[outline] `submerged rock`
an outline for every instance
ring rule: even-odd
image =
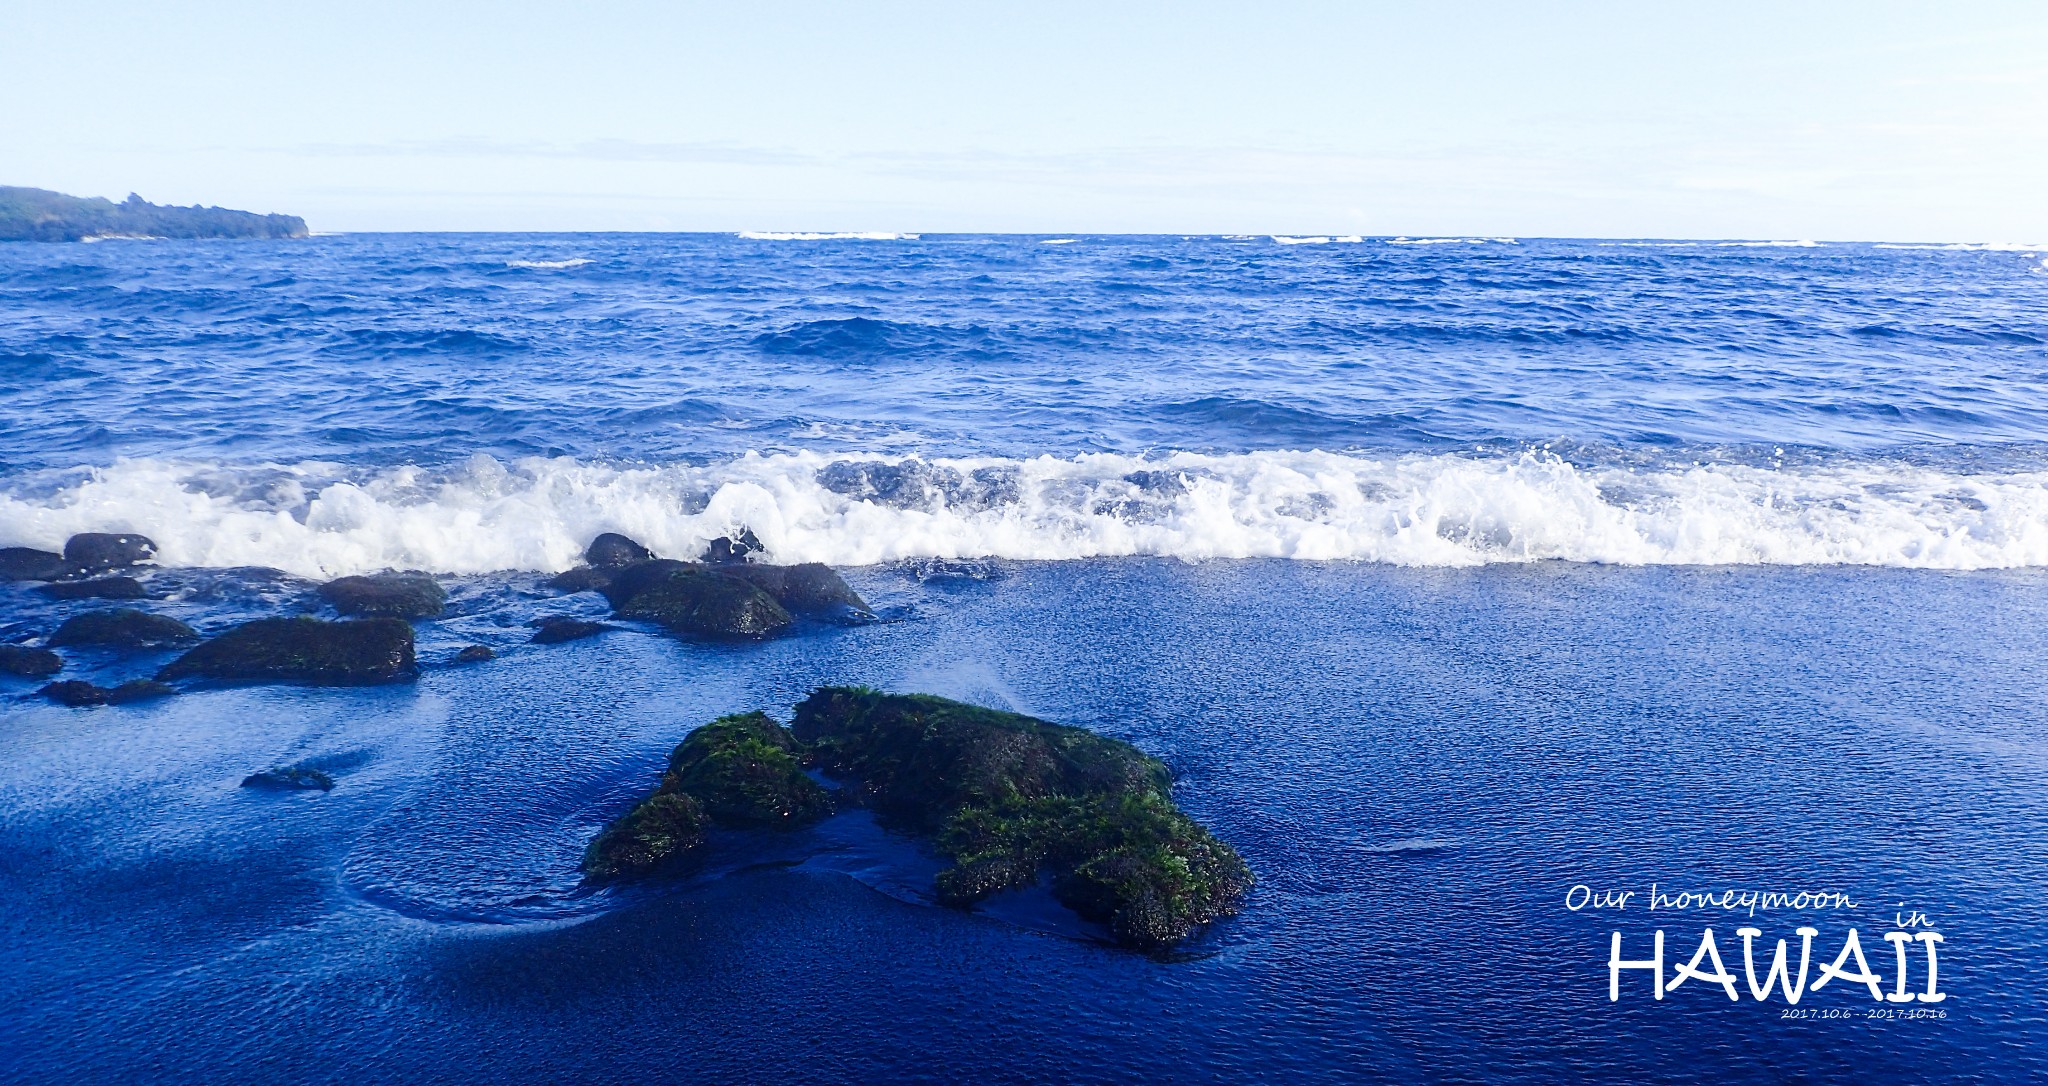
[[[694,731],[673,752],[657,792],[608,826],[585,852],[584,871],[595,882],[644,872],[702,843],[706,823],[735,828],[793,828],[813,822],[832,812],[830,796],[801,768],[800,748],[788,731],[760,712],[723,717]]]
[[[763,545],[751,529],[742,528],[736,537],[722,536],[711,540],[707,547],[704,561],[710,564],[719,565],[749,561],[746,556],[764,551]]]
[[[113,576],[81,581],[66,581],[42,585],[36,591],[57,600],[72,600],[96,598],[115,599],[146,599],[148,595],[142,584],[133,578],[124,576]]]
[[[50,646],[96,646],[132,649],[152,649],[169,647],[198,640],[197,632],[179,620],[137,610],[125,608],[84,613],[65,620],[47,641]]]
[[[376,574],[342,577],[321,586],[318,591],[342,615],[385,616],[404,618],[430,618],[439,615],[445,606],[446,593],[430,574],[419,572],[385,572]]]
[[[653,558],[653,553],[635,540],[620,534],[607,532],[601,534],[594,539],[585,552],[585,560],[590,567],[611,568],[621,567]]]
[[[86,571],[99,571],[123,568],[152,560],[158,548],[148,537],[131,533],[81,533],[71,537],[65,544],[64,560]]]
[[[78,567],[66,560],[61,554],[24,547],[0,547],[0,580],[30,580],[53,581],[78,572]]]
[[[722,567],[720,572],[748,581],[770,595],[787,610],[793,613],[814,615],[848,621],[869,621],[875,618],[872,609],[837,573],[821,563],[806,563],[791,566],[741,565]]]
[[[564,616],[549,616],[535,622],[537,629],[529,641],[536,644],[555,644],[589,637],[616,628],[606,624]]]
[[[390,616],[337,622],[299,616],[261,619],[240,625],[192,649],[158,672],[157,679],[165,682],[188,678],[239,681],[274,681],[332,685],[380,684],[413,680],[416,674],[413,631],[405,621]]]
[[[294,765],[272,769],[249,775],[243,779],[240,786],[270,790],[309,790],[330,791],[335,786],[332,777],[324,771],[308,767]]]
[[[708,567],[671,560],[655,559],[621,569],[603,591],[620,617],[652,621],[676,633],[741,638],[762,638],[781,633],[793,622],[787,610],[771,596],[749,582]]]
[[[29,678],[41,678],[56,674],[63,668],[62,659],[55,653],[47,649],[13,645],[0,645],[0,673]]]
[[[891,695],[860,688],[822,688],[798,706],[790,730],[827,774],[851,779],[880,817],[905,829],[934,834],[936,846],[955,863],[936,878],[941,902],[964,908],[1000,890],[1027,886],[1050,874],[1054,897],[1085,918],[1106,923],[1118,941],[1137,948],[1163,948],[1183,940],[1199,925],[1237,912],[1253,876],[1236,852],[1179,811],[1170,798],[1170,775],[1164,765],[1125,743],[1036,719],[923,695]]]
[[[39,692],[53,701],[69,707],[85,707],[122,704],[158,698],[175,694],[175,689],[163,683],[147,680],[132,680],[111,688],[103,688],[83,680],[66,680],[47,685]]]
[[[474,644],[465,647],[458,652],[451,662],[458,665],[489,661],[496,658],[496,653],[491,647],[480,644]]]

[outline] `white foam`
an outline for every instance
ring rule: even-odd
[[[858,240],[886,241],[891,240],[918,240],[921,235],[914,233],[882,232],[878,231],[858,232],[793,232],[741,231],[735,236],[749,240],[786,241]]]
[[[1078,239],[1072,238],[1056,238],[1052,239],[1042,239],[1040,243],[1047,245],[1064,245],[1076,243]]]
[[[2048,252],[2048,245],[2024,243],[1992,242],[1974,243],[1922,244],[1894,243],[1877,243],[1873,247],[1883,249],[1987,252]]]
[[[577,257],[559,260],[524,260],[518,259],[507,261],[505,266],[509,268],[542,269],[563,269],[585,265],[595,262],[590,258]]]
[[[409,467],[356,477],[323,463],[236,469],[152,459],[124,460],[61,487],[19,476],[0,490],[0,544],[55,548],[76,531],[140,531],[155,538],[165,564],[191,566],[263,565],[317,578],[397,566],[449,572],[567,569],[599,531],[620,531],[667,555],[687,555],[742,525],[756,530],[774,560],[862,565],[915,557],[1045,559],[1154,554],[1189,559],[1260,557],[1450,566],[1545,560],[1632,564],[1832,564],[1971,569],[2048,565],[2048,472],[1964,475],[1874,459],[1794,469],[1709,464],[1653,470],[1578,467],[1543,452],[1487,457],[1448,454],[1368,455],[1276,451],[1239,454],[936,459],[928,464],[966,476],[981,468],[1014,478],[1014,492],[988,505],[939,495],[907,509],[856,499],[821,486],[817,471],[840,457],[809,453],[746,456],[714,465],[613,466],[539,457],[505,464],[480,456],[458,471],[436,474]],[[1162,471],[1185,486],[1146,489],[1126,475]]]
[[[1271,240],[1277,244],[1288,245],[1327,244],[1332,242],[1333,238],[1326,236],[1293,236],[1271,235]]]
[[[1481,245],[1486,244],[1520,244],[1517,238],[1491,238],[1441,237],[1411,238],[1403,236],[1387,240],[1389,244],[1408,245],[1463,244]]]

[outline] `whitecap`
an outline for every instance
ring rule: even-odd
[[[897,240],[919,240],[920,235],[915,233],[884,232],[878,231],[852,232],[796,232],[740,231],[735,236],[749,240],[786,241],[862,240],[880,241]]]
[[[399,567],[454,573],[569,569],[595,534],[619,530],[666,554],[688,554],[741,525],[754,529],[775,561],[861,566],[924,558],[1058,560],[1129,556],[1365,561],[1431,568],[1551,561],[1637,565],[1858,565],[1962,570],[2048,566],[2048,471],[1957,472],[1875,458],[1781,467],[1707,463],[1632,468],[1576,465],[1541,450],[1501,455],[1268,452],[933,458],[915,462],[901,455],[751,454],[719,462],[621,466],[547,457],[502,463],[482,455],[455,470],[348,470],[329,464],[235,466],[165,459],[127,459],[77,477],[16,476],[0,489],[0,544],[56,549],[78,531],[142,531],[157,541],[161,563],[178,566],[270,566],[313,578]],[[848,487],[842,480],[890,477],[886,495]]]
[[[576,257],[558,260],[528,260],[518,259],[507,261],[505,266],[509,268],[542,269],[562,269],[590,264],[594,262],[591,258]]]

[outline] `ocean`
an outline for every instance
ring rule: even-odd
[[[0,247],[0,545],[59,549],[74,532],[142,532],[159,547],[141,606],[210,632],[257,616],[318,611],[317,582],[391,568],[439,574],[450,607],[418,627],[420,680],[381,688],[218,687],[135,705],[70,710],[36,695],[40,680],[0,678],[0,1079],[24,1082],[1430,1082],[2031,1082],[2048,1075],[2048,361],[2048,251],[2030,246],[1426,238],[747,234],[339,235],[298,242],[137,242]],[[1171,954],[1137,954],[1027,894],[966,914],[932,903],[929,854],[855,812],[801,832],[725,842],[702,869],[593,891],[577,875],[583,845],[648,789],[689,729],[728,712],[789,709],[825,682],[938,694],[1102,731],[1166,761],[1181,808],[1239,849],[1258,879],[1242,910]],[[603,600],[547,587],[607,530],[680,558],[746,528],[772,561],[833,564],[884,619],[753,643],[692,642],[633,628],[559,646],[525,644],[538,615],[608,616]],[[0,643],[34,644],[93,601],[68,601],[0,582]],[[168,655],[69,651],[64,676],[107,684],[152,673]],[[281,794],[237,787],[244,775],[289,762],[323,767],[334,790]],[[1818,987],[1756,998],[1779,939],[1797,968],[1805,928]],[[446,666],[479,642],[497,661]]]

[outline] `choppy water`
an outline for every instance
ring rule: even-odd
[[[2048,898],[2048,395],[2048,280],[2038,251],[2011,248],[1180,238],[329,237],[302,244],[0,246],[0,544],[56,545],[82,529],[142,530],[163,545],[143,606],[213,630],[254,615],[316,609],[314,579],[395,565],[447,573],[449,613],[418,626],[425,671],[418,685],[368,690],[220,689],[122,709],[61,710],[0,679],[0,1076],[8,1081],[1525,1082],[2029,1081],[2048,1075],[2041,901]],[[582,843],[648,784],[682,733],[724,711],[787,706],[828,680],[939,692],[1103,730],[1164,757],[1185,808],[1240,848],[1260,878],[1246,911],[1170,962],[1113,950],[1029,902],[966,917],[923,900],[928,858],[855,818],[767,844],[735,842],[699,875],[586,894],[574,874]],[[621,530],[674,555],[745,524],[781,559],[833,561],[891,621],[744,646],[689,644],[634,628],[559,647],[525,645],[534,616],[604,608],[543,587],[598,530]],[[1853,925],[1889,991],[1898,914],[1919,909],[1944,936],[1938,1018],[1878,1019],[1863,987],[1838,980],[1800,1005],[1856,1017],[1802,1019],[1696,980],[1655,1002],[1643,980],[1607,1000],[1609,934],[1638,956],[1661,926],[1679,965],[1711,922],[1739,976],[1738,919],[1567,910],[1573,885],[1644,891],[1663,888],[1847,891],[1855,910],[1757,916],[1766,941],[1811,922],[1823,965]],[[85,606],[0,583],[0,641],[33,641]],[[235,787],[247,772],[297,761],[332,772],[334,792],[278,795]],[[71,652],[66,674],[108,682],[151,672],[163,657]],[[493,664],[440,667],[470,642],[497,646]]]

